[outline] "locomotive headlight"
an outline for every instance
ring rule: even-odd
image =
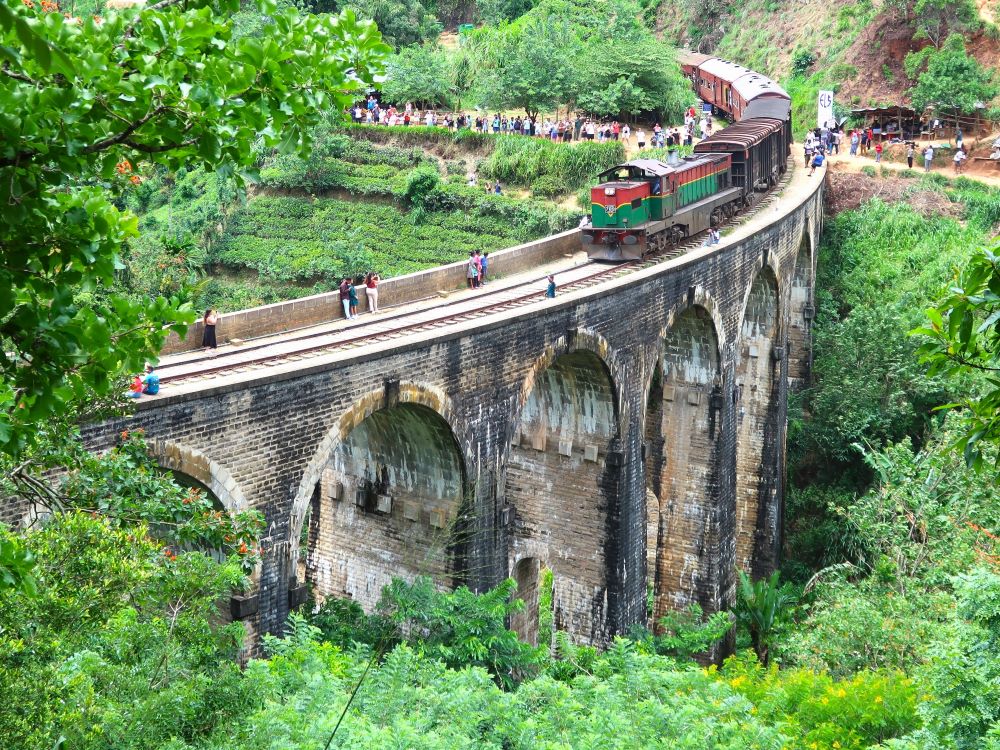
[[[604,190],[604,194],[607,196],[612,196],[616,194],[616,189],[613,187],[606,187]]]

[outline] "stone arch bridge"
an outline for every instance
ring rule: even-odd
[[[647,620],[647,585],[653,590],[654,616],[697,602],[708,612],[731,605],[737,568],[764,574],[775,567],[781,542],[787,392],[808,376],[816,243],[822,224],[822,181],[798,171],[775,208],[769,207],[712,248],[705,248],[593,287],[521,308],[267,370],[254,371],[141,401],[130,418],[85,427],[85,441],[94,449],[110,447],[120,430],[144,427],[162,464],[203,484],[229,509],[259,508],[267,517],[264,557],[251,596],[233,601],[233,613],[256,631],[278,632],[309,584],[317,596],[350,596],[370,608],[392,575],[430,574],[443,584],[485,589],[512,575],[529,605],[512,623],[527,639],[536,639],[539,577],[551,570],[554,624],[580,642],[598,644]]]

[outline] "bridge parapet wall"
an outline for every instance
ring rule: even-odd
[[[339,300],[339,293],[335,291],[219,315],[217,332],[220,342],[233,339],[246,339],[280,333],[308,326],[326,323],[343,317],[343,310]],[[462,260],[413,273],[382,280],[380,284],[380,302],[383,306],[409,303],[434,296],[440,291],[449,292],[466,286],[466,261]],[[504,276],[522,272],[558,259],[579,249],[578,231],[572,230],[491,253],[489,271],[492,276]],[[203,333],[203,325],[200,318],[188,331],[184,339],[171,332],[161,351],[164,355],[200,349]],[[367,296],[359,290],[360,311],[367,311]]]

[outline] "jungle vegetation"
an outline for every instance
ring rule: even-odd
[[[0,529],[0,730],[5,747],[185,750],[245,748],[650,748],[1000,749],[1000,505],[996,501],[998,300],[996,252],[987,249],[1000,215],[1000,193],[968,180],[914,179],[913,190],[933,193],[956,211],[920,213],[904,203],[871,202],[829,220],[820,248],[814,376],[790,427],[787,563],[774,579],[741,582],[733,613],[677,613],[657,636],[639,627],[601,654],[551,632],[550,648],[522,645],[506,627],[513,584],[482,594],[437,591],[427,580],[393,582],[374,614],[335,601],[294,614],[283,637],[265,637],[265,657],[237,666],[246,632],[220,615],[220,602],[243,586],[260,553],[261,519],[255,512],[231,517],[204,494],[180,486],[152,463],[141,434],[123,433],[113,451],[92,457],[78,445],[77,422],[113,408],[122,378],[155,354],[167,327],[182,328],[193,318],[184,279],[211,252],[230,252],[250,268],[275,247],[220,239],[209,246],[170,236],[163,249],[176,267],[176,286],[135,292],[145,264],[134,262],[138,222],[187,206],[214,190],[240,195],[251,178],[294,192],[322,180],[339,188],[359,175],[348,153],[367,154],[360,166],[424,169],[424,153],[368,137],[325,136],[324,112],[347,104],[390,51],[349,9],[328,17],[260,4],[273,29],[259,37],[231,1],[174,3],[73,21],[31,0],[0,3],[2,127],[0,251],[0,502],[24,495],[41,498],[54,512],[28,530]],[[364,183],[390,182],[383,193],[433,223],[445,200],[488,221],[506,211],[542,226],[556,214],[439,186],[426,172],[401,184],[385,173]],[[584,166],[546,146],[523,146],[524,154],[492,149],[483,167],[527,188],[549,173],[574,181],[611,153],[593,152]],[[717,668],[693,660],[736,626],[736,655]],[[172,181],[191,194],[183,206],[153,189]],[[254,222],[252,200],[227,222],[247,227]],[[333,196],[315,201],[317,213],[343,210]],[[187,66],[208,66],[214,74],[192,84]],[[307,244],[289,250],[311,274]],[[441,218],[441,231],[466,231],[449,216]],[[460,136],[439,133],[443,146],[458,148]],[[126,208],[147,199],[141,220]],[[437,182],[448,184],[448,169],[437,162]],[[516,5],[493,3],[498,16]]]

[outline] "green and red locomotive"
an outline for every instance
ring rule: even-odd
[[[599,175],[600,183],[592,189],[590,221],[581,228],[582,241],[591,259],[617,261],[639,259],[647,253],[666,248],[728,219],[741,209],[754,203],[757,195],[773,186],[785,170],[790,147],[784,122],[758,117],[722,130],[697,144],[694,155],[668,163],[652,159],[638,159],[615,167]]]
[[[581,227],[582,241],[590,259],[619,261],[637,259],[722,223],[741,209],[754,203],[757,195],[773,187],[786,169],[791,147],[790,97],[776,84],[755,72],[707,56],[684,52],[679,61],[703,100],[715,111],[723,113],[737,122],[696,144],[694,155],[666,163],[655,159],[636,159],[599,174],[600,183],[592,189],[590,219]]]
[[[662,249],[729,217],[742,205],[742,191],[731,183],[732,160],[729,154],[705,154],[679,161],[674,165],[651,159],[639,159],[618,166],[601,174],[601,183],[591,191],[591,222],[582,228],[582,237],[590,258],[602,260],[627,260],[640,258],[648,252]]]

